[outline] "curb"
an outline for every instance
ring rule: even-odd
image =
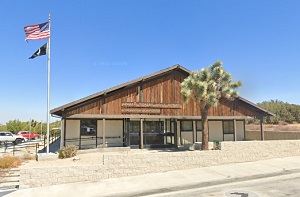
[[[107,197],[111,196],[118,197],[137,197],[146,196],[150,195],[167,193],[185,190],[193,189],[198,188],[202,188],[212,186],[220,185],[224,184],[233,183],[251,180],[258,179],[273,177],[284,175],[286,175],[300,172],[300,169],[294,169],[288,170],[283,168],[283,170],[275,172],[254,175],[241,177],[227,178],[217,180],[213,181],[207,181],[198,183],[181,185],[177,186],[148,189],[141,191],[130,192],[114,194],[106,194],[102,196]]]

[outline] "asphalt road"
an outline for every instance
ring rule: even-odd
[[[219,185],[200,188],[196,188],[187,190],[161,194],[149,195],[148,197],[194,197],[256,197],[284,197],[288,196],[295,197],[300,197],[300,173],[295,173],[293,174],[284,175],[278,176],[258,179],[247,181],[237,182]]]

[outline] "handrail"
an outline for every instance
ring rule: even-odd
[[[73,142],[73,143],[77,142],[78,144],[75,146],[79,146],[81,150],[82,147],[93,146],[98,147],[100,144],[100,147],[103,143],[103,137],[89,136],[81,136],[81,138],[67,138],[66,137],[65,142]],[[126,137],[118,136],[106,136],[105,139],[123,139]],[[105,144],[108,145],[112,145],[117,143],[115,143],[106,141]],[[91,140],[95,140],[94,142],[96,141],[96,139],[100,141],[97,141],[97,144],[95,143],[86,143],[89,142]],[[118,142],[118,144],[123,144],[120,146],[122,146],[126,143],[122,140],[122,142]],[[80,143],[83,142],[85,143]]]
[[[4,152],[5,154],[7,150],[12,149],[13,156],[15,156],[15,152],[17,151],[21,151],[21,148],[34,147],[35,147],[35,150],[36,156],[38,151],[39,146],[39,142],[41,141],[34,141],[36,142],[30,141],[32,142],[26,142],[21,144],[15,145],[16,144],[9,145],[6,140],[6,142],[4,142],[4,144],[5,146],[0,147],[3,148],[4,148]]]
[[[15,189],[19,189],[20,170],[16,169],[11,169],[7,170],[0,170],[1,173],[6,173],[4,174],[5,175],[1,174],[0,177],[5,178],[0,180],[0,189],[2,190]],[[7,180],[7,179],[11,179],[12,180]],[[13,173],[15,174],[11,174],[11,172]],[[9,183],[9,185],[6,184]]]

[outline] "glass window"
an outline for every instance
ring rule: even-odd
[[[130,145],[139,145],[139,139],[140,125],[140,121],[130,121],[130,130],[129,128],[130,136]]]
[[[163,126],[163,122],[161,121],[144,121],[144,133],[163,133],[164,129]]]
[[[196,130],[198,131],[202,131],[202,121],[200,120],[201,121],[196,121]]]
[[[80,132],[81,136],[88,136],[92,135],[94,136],[96,135],[97,127],[97,120],[81,120],[80,123]]]
[[[181,132],[182,131],[193,131],[193,121],[187,120],[183,120],[185,121],[180,121]]]
[[[233,121],[223,121],[223,128],[224,134],[234,134],[234,126]]]
[[[130,121],[130,133],[139,133],[140,131],[140,121]]]

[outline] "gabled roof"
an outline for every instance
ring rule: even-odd
[[[244,103],[244,105],[246,105],[258,114],[261,114],[263,116],[274,116],[276,115],[266,110],[251,102],[239,96],[237,99]]]
[[[151,74],[147,75],[131,81],[124,83],[114,87],[108,89],[91,95],[75,101],[69,103],[53,109],[49,112],[52,114],[58,114],[56,113],[65,109],[73,106],[101,96],[112,92],[115,91],[122,89],[126,87],[132,86],[142,81],[146,81],[157,77],[165,74],[171,71],[176,70],[180,72],[186,73],[188,75],[192,72],[178,64],[175,65],[170,67]]]
[[[187,75],[189,75],[192,71],[189,70],[178,64],[175,65],[170,67],[159,71],[139,78],[119,85],[91,95],[75,101],[66,104],[59,107],[55,108],[50,111],[51,114],[60,115],[63,110],[65,109],[76,105],[93,99],[110,93],[124,88],[132,86],[140,82],[145,81],[152,80],[150,79],[156,78],[169,72],[175,71],[175,70],[183,73]],[[264,116],[274,116],[274,114],[266,110],[247,100],[241,97],[236,98],[239,100],[248,107],[252,110]]]

